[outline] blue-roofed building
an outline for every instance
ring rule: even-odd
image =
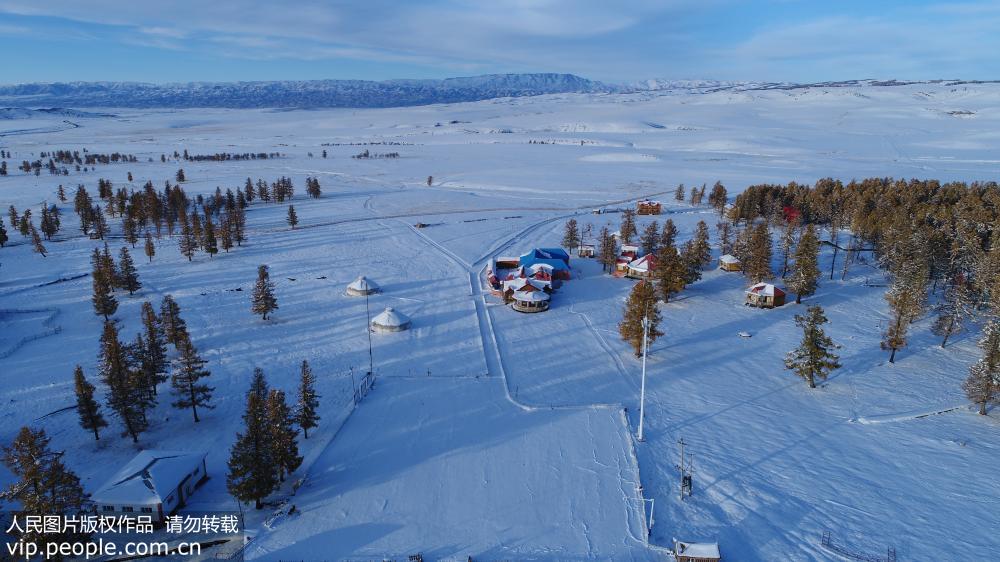
[[[536,248],[519,257],[519,266],[527,268],[539,264],[550,265],[553,271],[553,277],[557,279],[570,279],[569,254],[561,248]]]

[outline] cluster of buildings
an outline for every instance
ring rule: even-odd
[[[535,248],[518,257],[498,257],[491,262],[487,271],[487,278],[492,294],[500,297],[516,311],[528,313],[541,312],[549,309],[552,292],[560,287],[562,282],[571,278],[568,252],[561,248]]]

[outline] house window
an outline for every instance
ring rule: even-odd
[[[154,510],[150,507],[142,507],[141,510],[141,512],[146,513],[152,513],[153,511]]]
[[[133,507],[129,506],[126,506],[122,508],[122,510],[123,512],[130,513],[134,511]]]
[[[102,506],[102,511],[109,512],[115,511],[114,510],[114,506],[107,505],[103,505],[105,506]]]

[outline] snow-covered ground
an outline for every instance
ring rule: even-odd
[[[559,243],[565,217],[617,229],[619,214],[591,215],[592,207],[616,208],[644,196],[660,197],[686,240],[699,219],[715,225],[714,212],[672,201],[673,187],[723,181],[732,194],[754,183],[891,176],[995,181],[1000,164],[1000,87],[926,85],[729,92],[706,94],[559,95],[398,109],[301,111],[231,110],[101,110],[114,117],[35,116],[0,121],[0,148],[12,151],[11,175],[0,178],[0,207],[33,208],[55,200],[56,185],[84,183],[95,197],[97,177],[137,188],[150,179],[159,187],[183,166],[189,195],[241,186],[246,179],[292,177],[300,226],[288,229],[285,205],[255,203],[248,212],[248,243],[232,252],[187,262],[170,238],[159,240],[153,263],[134,251],[143,287],[133,298],[122,294],[117,318],[124,339],[135,337],[141,303],[172,293],[211,372],[215,407],[195,426],[188,413],[160,404],[139,447],[208,451],[209,480],[192,498],[191,509],[233,509],[225,488],[225,466],[253,366],[261,366],[274,386],[294,395],[298,363],[307,358],[318,375],[323,422],[303,445],[302,487],[290,500],[302,513],[264,526],[271,509],[249,517],[257,537],[247,555],[260,560],[400,557],[422,551],[428,559],[662,559],[662,552],[645,544],[645,514],[636,487],[656,503],[650,543],[667,546],[672,538],[720,541],[726,560],[839,560],[819,544],[824,530],[839,544],[875,554],[893,545],[900,560],[947,559],[988,559],[1000,550],[1000,479],[993,467],[1000,451],[1000,424],[969,411],[959,385],[976,354],[974,329],[941,350],[924,319],[893,366],[877,345],[887,314],[876,268],[856,264],[845,280],[824,281],[812,302],[824,305],[845,366],[815,391],[783,369],[781,359],[800,337],[792,319],[805,305],[766,311],[743,308],[741,276],[712,270],[662,309],[666,335],[653,345],[648,366],[645,442],[633,444],[638,412],[639,365],[615,329],[632,281],[605,277],[593,261],[573,258],[574,273],[544,314],[521,315],[482,295],[478,278],[488,256]],[[0,440],[7,444],[21,425],[43,426],[90,491],[137,450],[114,422],[98,444],[75,424],[71,373],[78,362],[95,383],[100,320],[90,307],[89,255],[96,243],[81,236],[71,205],[63,205],[63,229],[42,259],[4,219],[12,243],[0,250]],[[344,286],[361,273],[375,279],[385,291],[369,300],[373,312],[392,305],[414,319],[411,331],[372,337],[378,384],[350,417],[351,374],[368,370],[365,300],[344,296]],[[140,160],[67,176],[25,175],[15,167],[49,149],[134,153]],[[250,314],[248,293],[260,263],[270,264],[280,308],[267,323]],[[286,156],[274,160],[160,163],[160,153],[279,152]],[[694,457],[694,496],[677,499],[677,440],[683,437]],[[324,197],[306,199],[304,177],[319,177]],[[350,159],[364,150],[400,153],[400,159]],[[290,484],[274,500],[290,498]]]

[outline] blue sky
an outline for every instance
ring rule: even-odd
[[[968,2],[871,0],[641,0],[635,1],[557,0],[295,1],[201,0],[154,1],[87,0],[0,0],[0,52],[5,54],[0,83],[111,80],[160,82],[301,79],[348,79],[429,78],[507,72],[569,72],[596,79],[621,81],[651,78],[814,81],[859,78],[929,79],[934,78],[1000,79],[1000,1]]]

